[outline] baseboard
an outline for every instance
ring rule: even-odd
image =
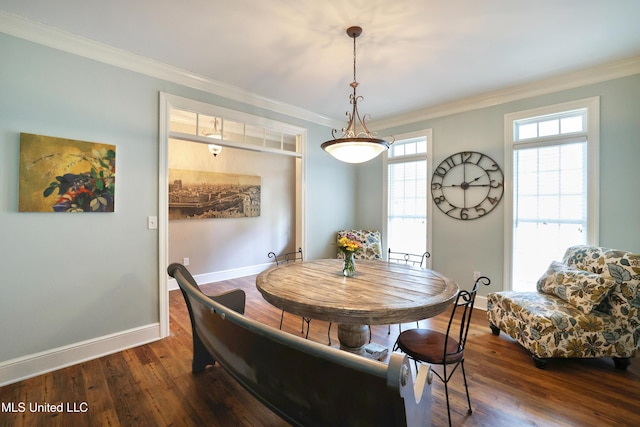
[[[265,264],[262,264],[233,269],[201,274],[193,276],[199,286],[200,285],[208,283],[212,283],[224,280],[228,280],[258,274],[263,271],[274,265],[273,263],[269,263]],[[170,291],[179,289],[176,280],[171,277],[168,281],[168,288]]]
[[[474,307],[485,311],[487,310],[487,297],[477,295],[475,300]]]
[[[17,358],[0,363],[0,387],[63,368],[144,344],[160,339],[160,326],[156,323],[105,336],[42,352]]]

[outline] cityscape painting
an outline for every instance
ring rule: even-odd
[[[188,219],[223,218],[256,217],[260,216],[261,177],[256,176],[174,169],[169,169],[169,220]]]

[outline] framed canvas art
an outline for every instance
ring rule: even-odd
[[[20,133],[20,143],[19,212],[114,212],[115,202],[115,171],[116,147],[112,145],[23,133]]]
[[[169,169],[169,219],[227,218],[254,217],[260,216],[261,177],[257,176],[174,169]]]

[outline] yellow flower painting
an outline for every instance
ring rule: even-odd
[[[19,212],[114,212],[115,200],[115,159],[116,147],[112,145],[22,133],[20,137],[20,158],[19,201],[18,208]]]

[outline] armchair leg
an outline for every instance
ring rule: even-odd
[[[613,357],[613,360],[615,364],[615,367],[620,370],[625,370],[629,366],[631,362],[631,358],[623,358]]]
[[[500,329],[498,327],[491,323],[489,323],[490,328],[493,334],[494,335],[499,336],[500,332]]]
[[[548,358],[540,358],[534,355],[532,355],[533,360],[536,367],[540,369],[545,369],[550,359]]]

